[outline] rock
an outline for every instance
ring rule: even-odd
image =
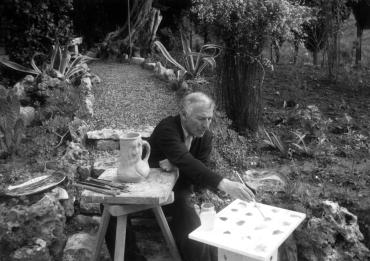
[[[68,192],[64,189],[60,187],[55,187],[55,188],[51,190],[50,194],[51,194],[58,200],[65,200],[69,199],[69,197]]]
[[[86,202],[86,200],[82,197],[79,204],[80,208],[80,213],[90,215],[100,215],[101,213],[100,207],[100,203],[92,203]]]
[[[81,92],[83,95],[87,95],[91,93],[92,91],[92,85],[91,81],[89,77],[85,77],[81,79],[81,82],[79,87],[81,91]]]
[[[166,78],[163,78],[167,81],[171,81],[176,80],[176,76],[173,69],[167,69],[164,76]]]
[[[94,74],[91,74],[90,78],[91,80],[91,82],[94,86],[95,84],[99,84],[101,83],[101,79],[98,75]]]
[[[33,107],[29,106],[23,107],[21,105],[20,110],[20,117],[23,121],[25,126],[29,126],[35,118],[35,109]]]
[[[97,150],[106,151],[118,150],[120,147],[120,145],[119,140],[98,140],[96,144],[96,148]]]
[[[61,204],[63,207],[65,212],[65,216],[68,217],[72,217],[74,214],[74,205],[75,199],[71,197],[70,198],[66,200],[62,200],[61,203]]]
[[[32,246],[27,246],[17,249],[11,256],[12,261],[47,261],[52,260],[52,257],[51,257],[45,241],[39,238],[37,238]]]
[[[345,208],[341,207],[336,203],[329,201],[323,201],[321,207],[321,212],[318,208],[317,213],[323,213],[318,217],[311,217],[306,226],[295,233],[297,240],[297,244],[299,249],[298,258],[303,261],[320,260],[354,260],[361,261],[370,259],[370,252],[361,241],[363,240],[363,236],[359,229],[357,222],[357,217],[351,213]]]
[[[77,118],[79,117],[74,117],[73,121],[69,123],[68,127],[71,135],[72,137],[72,141],[75,142],[83,144],[85,144],[86,140],[86,134],[88,130],[89,126],[87,124],[84,120]]]
[[[99,226],[100,222],[100,217],[96,216],[91,216],[81,215],[82,214],[78,215],[74,218],[76,222],[82,226]]]
[[[149,70],[154,71],[155,67],[156,67],[156,63],[149,62],[149,63],[144,62],[142,65],[144,69],[145,69]]]
[[[141,134],[142,138],[149,138],[154,128],[153,126],[144,126],[140,129],[127,129],[123,130],[119,129],[113,129],[107,128],[99,130],[89,131],[86,133],[87,137],[87,139],[94,140],[119,140],[121,136],[125,134],[125,133],[134,132],[138,132]]]
[[[75,163],[80,160],[85,159],[83,160],[88,160],[88,151],[82,147],[82,145],[78,143],[73,142],[69,142],[65,155],[61,158],[64,160],[70,163]]]
[[[33,89],[33,85],[35,81],[35,79],[32,75],[28,75],[21,81],[16,83],[14,86],[15,93],[20,101],[23,103],[27,103],[27,104],[31,102],[30,97],[27,96],[27,92],[32,89]]]
[[[52,170],[59,170],[60,168],[59,162],[57,161],[47,161],[45,164],[45,168]]]
[[[82,166],[77,166],[77,172],[76,179],[79,180],[85,180],[89,177],[91,176],[91,166],[89,165],[86,165]]]
[[[65,224],[66,220],[64,210],[60,203],[55,197],[48,193],[40,200],[30,206],[18,205],[12,207],[7,211],[1,210],[2,214],[5,213],[3,221],[5,225],[0,228],[0,246],[12,246],[12,248],[22,249],[23,247],[26,253],[33,253],[48,257],[49,254],[54,257],[59,256],[65,243],[66,237],[64,233]],[[43,251],[43,240],[45,243],[49,251]],[[43,239],[36,244],[33,240],[36,238]],[[23,250],[21,250],[17,255],[23,254]],[[7,234],[11,235],[11,237],[3,236]],[[32,260],[45,260],[36,258]],[[22,260],[21,258],[16,260]],[[49,258],[48,260],[53,260]]]
[[[145,59],[146,58],[138,57],[132,57],[131,60],[131,62],[135,64],[140,65],[143,63],[144,63]]]
[[[63,252],[63,261],[88,261],[92,260],[92,256],[94,251],[96,242],[96,238],[93,236],[89,234],[85,233],[77,233],[68,238],[68,239],[67,243]]]
[[[119,137],[124,134],[123,130],[114,129],[110,129],[106,128],[108,129],[96,130],[87,132],[87,138],[90,139],[103,140],[108,139],[119,140]]]

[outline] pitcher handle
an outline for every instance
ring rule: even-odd
[[[148,161],[149,155],[150,157],[151,149],[150,145],[147,141],[143,140],[142,142],[142,146],[145,148],[146,154],[143,160],[146,161]]]

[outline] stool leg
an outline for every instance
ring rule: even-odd
[[[117,224],[116,235],[115,248],[115,252],[114,261],[120,261],[124,260],[125,245],[126,233],[127,219],[127,215],[117,216]]]
[[[100,252],[104,239],[104,237],[106,233],[110,217],[109,210],[108,212],[108,207],[104,207],[104,209],[102,217],[97,236],[97,240],[96,245],[93,256],[93,261],[98,261],[99,259]]]
[[[173,258],[173,260],[177,261],[181,261],[181,258],[179,253],[174,239],[171,232],[164,214],[162,208],[159,206],[153,208],[153,211],[156,217],[158,223],[161,229],[167,244],[169,248],[169,250]]]

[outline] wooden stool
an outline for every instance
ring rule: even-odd
[[[97,261],[100,253],[101,246],[102,246],[109,222],[110,216],[117,216],[117,224],[115,250],[115,254],[114,261],[122,261],[124,257],[127,220],[127,215],[145,210],[152,209],[163,234],[174,261],[182,261],[177,248],[174,239],[170,230],[165,216],[160,206],[169,204],[174,201],[174,196],[172,189],[178,177],[178,171],[165,172],[157,168],[151,169],[147,179],[139,183],[126,183],[127,189],[123,190],[119,195],[114,196],[93,192],[85,189],[82,194],[86,202],[96,203],[100,203],[104,204],[104,210],[101,223],[99,229],[95,252],[92,260]],[[108,180],[113,182],[117,182],[116,177],[117,169],[113,168],[105,171],[98,178]]]
[[[102,217],[102,222],[99,228],[97,241],[95,251],[93,257],[93,261],[98,261],[99,256],[102,244],[103,244],[110,217],[111,216],[117,217],[117,226],[114,261],[119,261],[123,260],[124,256],[125,246],[126,228],[127,224],[127,215],[133,213],[149,209],[152,209],[163,234],[167,244],[170,252],[174,260],[181,261],[181,258],[178,252],[177,247],[171,232],[168,225],[166,218],[162,210],[161,206],[169,204],[173,202],[174,197],[172,192],[167,201],[157,206],[151,205],[116,205],[104,204],[104,211]]]

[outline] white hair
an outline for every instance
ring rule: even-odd
[[[186,115],[190,115],[195,105],[202,105],[207,106],[212,109],[215,107],[215,103],[212,98],[211,98],[207,95],[201,92],[194,92],[189,94],[184,97],[183,98],[180,103],[180,112],[185,114]]]

